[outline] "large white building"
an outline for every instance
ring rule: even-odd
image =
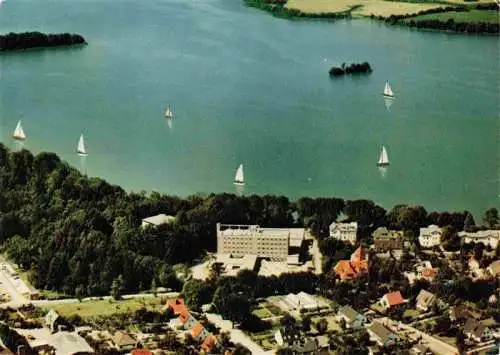
[[[483,231],[478,231],[473,233],[471,232],[459,232],[458,234],[464,244],[475,243],[483,243],[485,246],[490,245],[495,250],[497,246],[500,238],[500,230],[485,230]]]
[[[442,229],[435,225],[431,225],[429,226],[424,228],[420,228],[419,241],[421,247],[426,248],[431,248],[440,245],[441,241]]]
[[[292,240],[294,245],[301,235],[303,240],[306,233],[304,229],[265,228],[255,225],[230,225],[217,223],[217,254],[223,254],[230,255],[234,257],[241,257],[245,255],[254,255],[258,257],[268,258],[274,261],[287,261],[289,246]]]
[[[344,241],[344,242],[352,244],[356,244],[357,236],[357,230],[358,226],[357,222],[345,223],[340,223],[334,222],[329,226],[330,236],[332,238]]]

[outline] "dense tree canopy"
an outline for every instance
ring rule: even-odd
[[[383,208],[367,200],[345,201],[335,197],[303,198],[294,203],[284,196],[238,196],[231,194],[194,195],[183,198],[153,192],[148,196],[144,193],[127,193],[120,187],[111,185],[101,179],[84,176],[52,153],[40,153],[34,156],[27,150],[12,152],[0,143],[0,243],[4,245],[9,256],[24,269],[29,270],[30,279],[36,287],[59,291],[80,297],[107,294],[111,292],[113,282],[119,278],[120,291],[127,293],[150,289],[153,285],[180,290],[182,285],[176,276],[177,264],[189,264],[209,251],[216,251],[216,223],[258,224],[269,227],[309,226],[320,238],[320,248],[330,262],[352,253],[352,247],[328,239],[328,226],[343,213],[348,220],[358,222],[361,240],[379,226],[388,225],[388,221],[403,227],[416,227],[434,220],[462,228],[469,212],[457,214],[431,214],[427,217],[422,207],[404,207],[387,216]],[[314,293],[319,283],[307,273],[282,276],[278,278],[258,278],[250,272],[244,272],[238,277],[254,287],[250,289],[241,287],[236,291],[259,297],[266,295],[303,291]],[[152,228],[141,228],[141,219],[161,213],[176,216],[175,222]],[[212,294],[225,282],[214,275]],[[209,297],[205,296],[200,298],[204,303]]]

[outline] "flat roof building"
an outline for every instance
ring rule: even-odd
[[[268,258],[274,261],[287,261],[289,246],[300,246],[305,235],[305,230],[301,228],[288,229],[286,228],[262,228],[258,225],[231,225],[217,223],[217,254],[228,254],[234,257],[241,257],[245,255],[253,255],[264,258]]]
[[[154,216],[153,216],[142,219],[142,222],[141,227],[144,228],[148,226],[151,226],[156,227],[162,224],[166,224],[174,222],[176,218],[173,216],[163,214],[159,214]]]
[[[245,255],[241,257],[234,257],[230,255],[226,254],[218,254],[215,262],[222,264],[222,274],[226,276],[236,276],[240,270],[254,270],[257,260],[257,256],[253,255]]]

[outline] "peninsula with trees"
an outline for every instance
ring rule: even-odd
[[[473,353],[477,350],[498,351],[500,320],[498,297],[500,290],[500,220],[497,208],[488,208],[478,224],[470,212],[429,212],[422,206],[398,205],[388,210],[367,199],[347,200],[336,197],[301,198],[293,202],[283,196],[238,196],[230,193],[192,195],[184,198],[157,193],[129,193],[98,178],[87,177],[52,153],[44,152],[34,155],[28,150],[11,151],[0,143],[0,242],[2,253],[0,272],[13,285],[8,289],[0,283],[0,340],[13,352],[20,346],[33,351],[43,342],[45,348],[60,347],[66,342],[81,352],[114,355],[127,352],[134,354],[218,354],[244,355],[275,350],[277,355],[301,353],[305,346],[313,353],[344,354]]]
[[[82,35],[66,33],[56,34],[46,34],[39,32],[32,32],[14,33],[12,32],[4,35],[0,35],[0,52],[5,51],[14,51],[25,50],[35,48],[43,48],[67,46],[83,45],[88,44]]]

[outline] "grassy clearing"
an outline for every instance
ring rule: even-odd
[[[486,11],[472,10],[468,12],[454,12],[456,11],[442,13],[430,14],[423,15],[412,18],[407,20],[408,21],[412,19],[416,21],[417,20],[434,20],[447,21],[452,18],[456,22],[477,22],[498,23],[500,22],[500,18],[497,11],[490,10]]]
[[[359,6],[351,13],[355,16],[368,16],[372,14],[379,16],[384,16],[397,15],[409,13],[410,14],[416,13],[420,11],[444,6],[442,4],[401,2],[378,0],[338,0],[334,1],[328,0],[289,0],[287,3],[287,7],[291,9],[297,9],[305,13],[315,13],[340,12],[348,10],[354,7]]]
[[[409,317],[414,318],[420,315],[419,311],[418,311],[414,309],[406,309],[403,314],[403,317]]]
[[[83,318],[99,316],[109,316],[115,314],[133,312],[145,306],[148,308],[157,309],[160,304],[159,300],[153,299],[144,300],[140,299],[129,299],[120,301],[102,300],[89,301],[74,303],[63,303],[52,306],[51,308],[55,309],[60,315],[64,316],[79,315]]]
[[[256,309],[251,313],[262,319],[266,318],[273,317],[273,313],[272,313],[265,307],[261,307]]]

